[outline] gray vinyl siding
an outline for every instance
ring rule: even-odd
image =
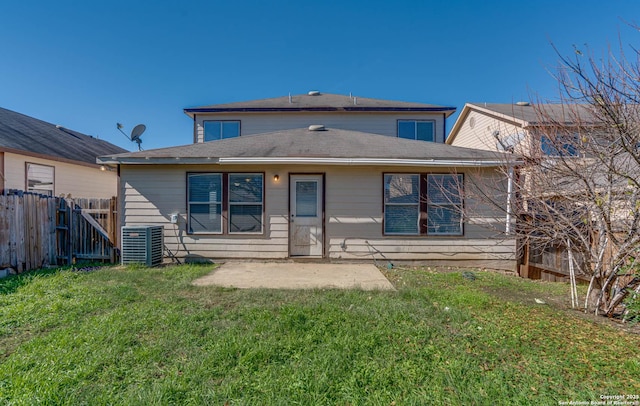
[[[228,235],[188,234],[186,229],[187,215],[186,195],[187,191],[187,172],[217,172],[221,171],[238,172],[263,172],[262,168],[242,168],[236,167],[222,168],[218,166],[144,166],[123,166],[121,170],[122,225],[146,224],[153,225],[163,225],[165,229],[165,243],[170,250],[179,257],[202,258],[284,258],[288,256],[287,220],[286,213],[274,208],[287,207],[287,190],[286,183],[281,181],[275,184],[273,180],[273,172],[265,172],[265,202],[264,235],[249,234],[245,235]],[[175,212],[179,213],[179,221],[177,225],[169,224],[170,215]]]
[[[383,236],[383,173],[396,172],[416,173],[420,172],[449,173],[442,169],[416,168],[340,166],[271,166],[267,167],[232,165],[226,166],[164,165],[123,165],[121,169],[122,225],[149,224],[163,225],[165,229],[165,245],[179,257],[219,259],[231,258],[283,259],[289,256],[288,233],[288,193],[289,173],[325,173],[325,255],[334,260],[380,260],[413,261],[454,265],[473,265],[515,270],[515,240],[501,237],[498,230],[504,229],[504,214],[469,198],[469,207],[476,208],[465,227],[463,236]],[[264,172],[265,202],[264,235],[188,235],[186,229],[187,212],[186,201],[186,173],[203,171],[220,172]],[[465,180],[477,175],[494,185],[494,171],[465,172]],[[179,212],[180,221],[176,227],[168,222],[172,212]],[[277,183],[273,178],[276,173],[281,177]]]
[[[261,113],[239,114],[197,114],[195,122],[195,141],[200,143],[204,141],[203,122],[209,120],[236,120],[241,122],[241,136],[245,136],[290,129],[303,128],[316,124],[321,124],[328,128],[333,128],[365,132],[396,137],[397,133],[397,120],[434,120],[435,126],[436,142],[444,143],[444,114],[422,113],[378,113]]]

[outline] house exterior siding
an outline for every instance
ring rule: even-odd
[[[307,127],[316,124],[321,124],[328,128],[334,128],[365,132],[395,137],[397,136],[397,120],[433,120],[435,125],[435,141],[443,144],[445,137],[445,119],[443,114],[431,113],[427,114],[418,112],[406,113],[385,113],[377,112],[373,113],[361,112],[337,113],[289,113],[285,112],[275,113],[253,113],[244,114],[240,113],[226,114],[219,113],[215,114],[197,114],[195,121],[195,142],[204,142],[204,121],[213,120],[236,120],[241,122],[240,128],[241,136],[253,135],[262,133]]]
[[[515,266],[515,240],[498,236],[497,228],[505,229],[499,213],[469,198],[464,203],[477,209],[465,224],[464,236],[387,236],[383,234],[383,174],[390,172],[450,173],[442,168],[408,167],[330,166],[308,165],[289,166],[269,165],[265,166],[249,165],[121,165],[121,225],[161,224],[165,229],[165,245],[180,258],[206,258],[213,259],[236,258],[281,259],[289,257],[289,174],[325,173],[324,256],[333,260],[378,260],[413,261],[464,266],[471,265],[513,270]],[[264,173],[264,233],[260,235],[191,235],[187,233],[187,172],[215,172],[244,173],[257,172]],[[492,169],[462,171],[468,178],[476,171],[486,182],[494,182]],[[169,224],[170,215],[175,212],[179,213],[178,225]],[[273,179],[276,173],[281,178],[277,181]]]
[[[493,135],[494,131],[498,131],[501,138],[524,131],[520,125],[495,117],[490,116],[472,109],[466,116],[462,118],[462,122],[457,133],[453,139],[448,139],[447,143],[455,146],[494,151],[498,150],[497,145],[497,140]]]
[[[113,171],[101,171],[97,165],[93,167],[75,164],[14,153],[4,152],[4,167],[5,189],[27,190],[26,179],[26,162],[54,167],[54,195],[69,195],[80,198],[109,198],[117,195],[117,172]]]

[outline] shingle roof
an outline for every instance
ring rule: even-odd
[[[106,163],[132,163],[157,162],[166,159],[185,159],[190,160],[238,157],[251,158],[352,158],[390,159],[445,160],[494,161],[499,158],[499,153],[458,147],[437,143],[402,139],[388,136],[338,129],[327,129],[323,131],[311,131],[306,128],[302,128],[208,142],[101,157],[100,161]]]
[[[126,152],[126,150],[110,143],[66,128],[58,128],[53,124],[0,107],[0,150],[8,150],[48,156],[55,158],[92,164],[96,165],[96,157],[102,155]]]
[[[531,104],[522,105],[518,104],[478,103],[468,103],[470,106],[495,112],[499,114],[517,119],[525,122],[529,125],[545,125],[551,120],[568,125],[575,124],[576,113],[582,120],[589,121],[593,119],[586,105],[548,104],[539,104],[535,106]],[[539,115],[542,111],[550,120],[541,119]]]
[[[187,115],[191,115],[195,113],[212,112],[258,112],[281,111],[404,111],[442,112],[448,115],[455,113],[455,107],[451,107],[429,104],[395,101],[331,94],[321,93],[317,95],[306,94],[240,102],[204,106],[183,109]]]

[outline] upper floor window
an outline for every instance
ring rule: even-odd
[[[240,121],[204,121],[204,141],[211,141],[224,139],[238,137],[240,134]]]
[[[541,135],[540,142],[542,153],[547,156],[564,156],[562,157],[578,156],[577,141],[578,140],[577,136],[567,138],[565,137],[557,136],[553,139],[545,135]]]
[[[397,133],[399,138],[402,138],[415,140],[428,141],[432,142],[435,141],[435,122],[431,120],[422,121],[414,120],[398,120],[398,129]]]
[[[26,163],[26,175],[27,191],[46,195],[53,196],[54,192],[54,167],[52,166],[30,163]]]

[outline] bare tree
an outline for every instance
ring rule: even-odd
[[[628,59],[624,52],[610,52],[602,59],[576,49],[572,57],[560,57],[560,67],[556,77],[560,86],[560,102],[555,104],[535,103],[540,124],[531,134],[528,152],[522,157],[525,163],[521,171],[523,178],[518,184],[520,199],[516,208],[519,221],[518,231],[528,243],[541,247],[558,246],[568,253],[570,262],[591,278],[585,307],[613,316],[626,295],[640,287],[640,277],[635,270],[640,247],[640,71],[638,51],[633,50],[632,59]]]

